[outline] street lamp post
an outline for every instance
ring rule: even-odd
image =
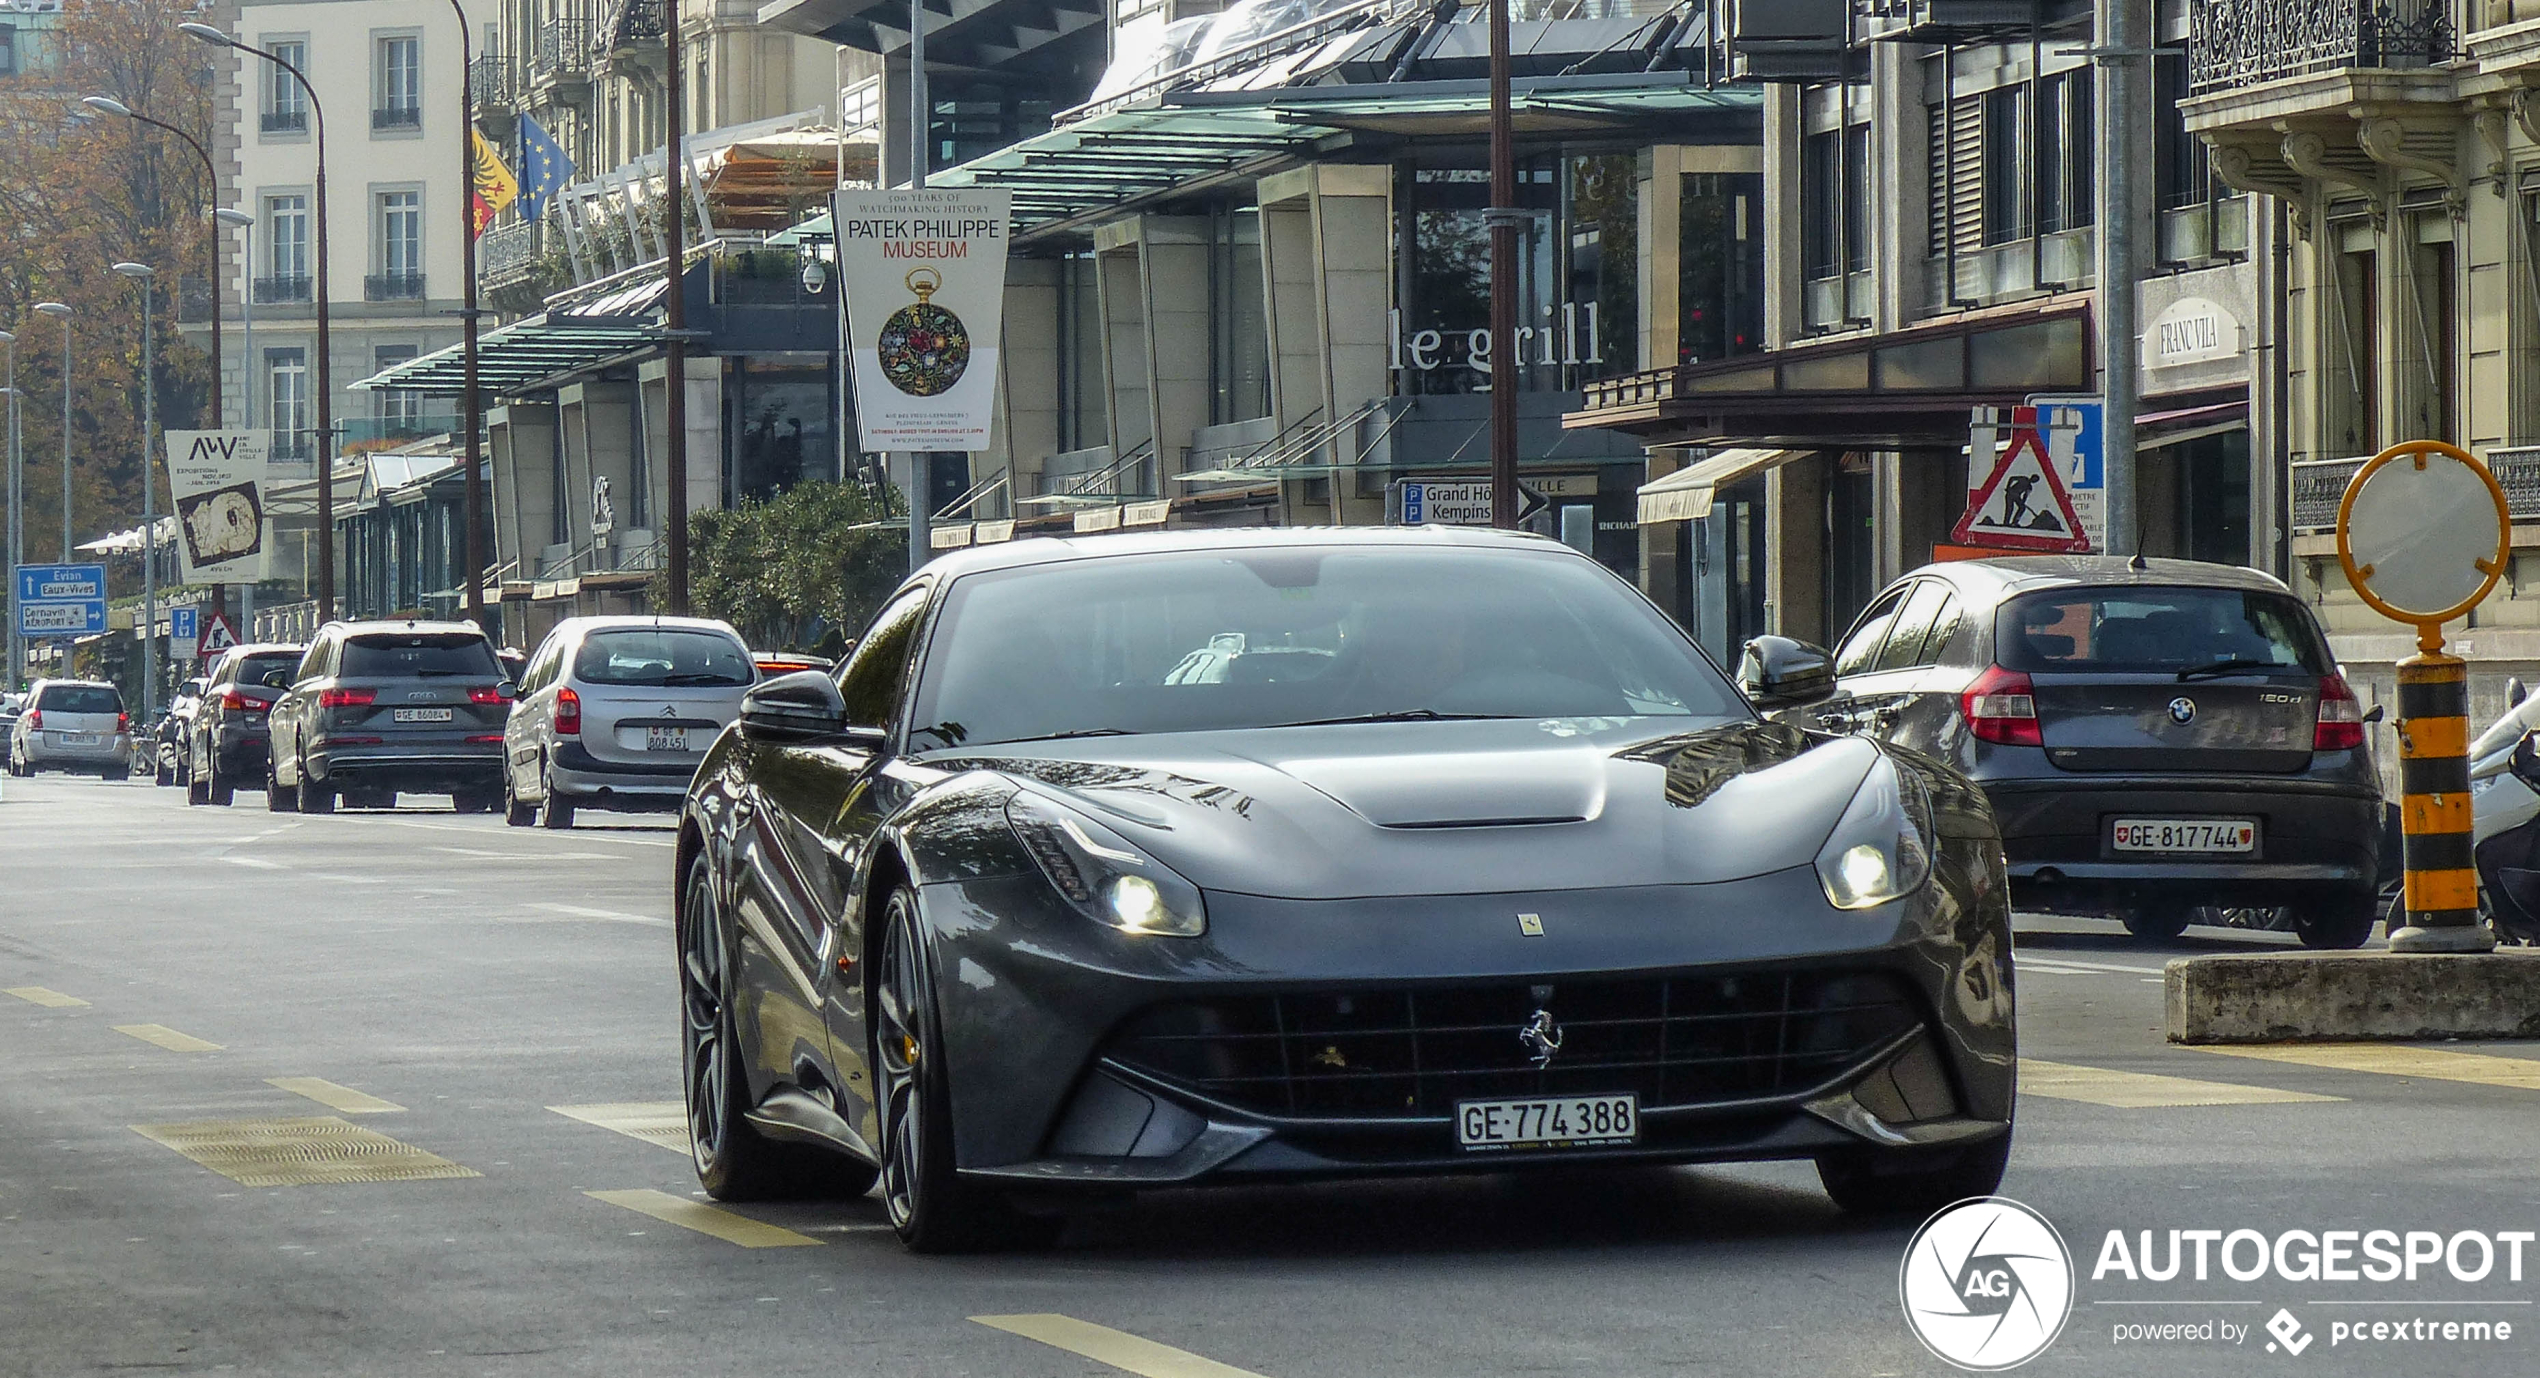
[[[222,401],[223,359],[223,333],[220,289],[218,227],[224,220],[215,209],[207,231],[211,324],[210,360],[215,383],[212,401],[212,423],[215,430],[224,426]],[[104,96],[82,97],[82,105],[106,114],[128,118],[174,135],[196,155],[208,175],[207,200],[218,202],[218,169],[203,144],[176,126],[132,110],[120,101]]]
[[[142,720],[145,724],[152,718],[158,684],[156,645],[156,563],[158,550],[155,499],[157,465],[154,308],[155,269],[137,262],[114,263],[113,271],[139,283],[143,308],[143,353],[144,421],[142,433],[144,504],[142,536],[145,603],[142,624],[143,677]]]
[[[462,327],[462,416],[464,431],[465,610],[469,619],[487,630],[482,588],[487,561],[484,535],[485,499],[480,450],[481,398],[479,387],[479,298],[474,200],[475,170],[470,25],[459,0],[450,0],[460,28],[461,120],[459,151],[461,161],[460,208],[463,290]],[[671,77],[674,101],[677,78],[675,69]]]
[[[11,331],[0,331],[0,346],[5,346],[8,408],[4,446],[8,465],[7,494],[8,510],[7,553],[12,583],[10,625],[7,629],[7,680],[0,684],[0,691],[14,692],[20,682],[23,665],[22,648],[17,626],[16,567],[23,562],[22,479],[22,457],[19,446],[19,396],[15,374],[16,334]]]
[[[1491,292],[1490,357],[1491,392],[1489,417],[1492,526],[1505,529],[1517,526],[1516,403],[1518,362],[1515,345],[1518,200],[1513,151],[1509,0],[1490,0],[1488,15],[1488,61],[1491,207],[1487,214],[1490,231]]]
[[[309,100],[315,131],[316,157],[314,184],[317,236],[315,275],[317,453],[318,621],[332,621],[335,593],[332,462],[334,438],[332,406],[329,298],[329,233],[325,120],[321,100],[301,68],[271,52],[242,42],[208,24],[185,23],[178,30],[211,46],[230,48],[267,60],[291,75]]]
[[[71,329],[72,307],[59,302],[40,302],[33,309],[39,313],[60,320],[63,328],[63,345],[61,367],[63,390],[62,417],[61,504],[61,525],[60,562],[68,565],[72,554],[73,519],[72,515],[71,444],[72,400]]]
[[[667,246],[664,307],[666,383],[665,400],[667,501],[665,511],[669,540],[665,571],[670,612],[681,617],[690,613],[690,586],[685,284],[685,243],[683,209],[685,98],[679,0],[665,0],[666,115],[664,229]]]
[[[256,360],[253,334],[252,291],[252,270],[254,259],[253,216],[244,211],[224,206],[213,209],[213,218],[220,223],[246,231],[246,242],[242,262],[246,269],[241,296],[242,324],[242,359],[240,395],[242,426],[252,429],[255,425],[254,386]],[[217,323],[219,312],[218,263],[214,264],[214,314]]]

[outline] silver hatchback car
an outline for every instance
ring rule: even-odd
[[[133,752],[129,717],[118,689],[110,683],[63,680],[39,680],[29,689],[23,711],[12,726],[8,746],[9,772],[24,777],[45,769],[77,773],[94,772],[111,781],[128,777]]]
[[[752,654],[731,625],[712,619],[638,616],[568,618],[553,629],[531,658],[506,725],[504,787],[506,820],[514,826],[570,827],[578,807],[628,811],[672,811],[680,805],[694,771],[715,739],[737,716],[742,696],[758,678]]]

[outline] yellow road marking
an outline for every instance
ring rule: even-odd
[[[1261,1378],[1257,1374],[1123,1332],[1056,1313],[973,1316],[970,1320],[1085,1357],[1145,1378]]]
[[[40,986],[24,986],[5,989],[5,993],[37,1005],[50,1008],[85,1007],[91,1002]]]
[[[2398,1044],[2356,1043],[2350,1044],[2250,1045],[2207,1045],[2199,1050],[2216,1054],[2345,1071],[2365,1072],[2521,1089],[2540,1089],[2540,1061]]]
[[[159,1024],[113,1025],[115,1031],[170,1051],[191,1052],[218,1050],[223,1046],[188,1035]]]
[[[413,1146],[331,1116],[191,1122],[129,1126],[136,1132],[246,1187],[271,1187],[480,1177],[480,1173]]]
[[[385,1113],[403,1111],[404,1106],[320,1078],[310,1077],[277,1077],[267,1079],[268,1084],[312,1100],[344,1114]]]
[[[2024,1093],[2119,1108],[2136,1108],[2295,1103],[2337,1101],[2340,1097],[2076,1065],[2023,1057],[2020,1064],[2019,1089]]]
[[[685,1155],[691,1153],[690,1134],[685,1105],[681,1102],[654,1102],[548,1106],[552,1112]]]
[[[824,1241],[698,1202],[649,1189],[584,1192],[592,1198],[746,1248],[818,1246]]]

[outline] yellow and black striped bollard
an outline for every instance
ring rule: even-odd
[[[2478,882],[2473,855],[2473,825],[2468,754],[2468,700],[2465,661],[2439,652],[2424,652],[2400,663],[2397,667],[2405,873],[2404,896],[2407,924],[2389,939],[2393,952],[2484,951],[2492,945],[2478,915]]]

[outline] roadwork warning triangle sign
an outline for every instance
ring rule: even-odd
[[[2036,407],[2013,408],[2011,439],[1993,471],[1975,493],[1968,508],[1953,529],[1955,543],[2031,552],[2086,553],[2091,547],[2069,495],[2049,458],[2040,430]]]
[[[204,622],[197,648],[198,658],[209,658],[234,647],[238,643],[224,615],[215,613]]]

